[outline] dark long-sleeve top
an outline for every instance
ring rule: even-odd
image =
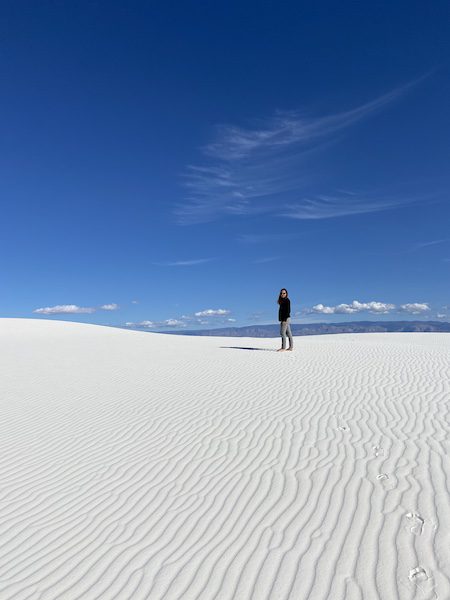
[[[289,298],[282,298],[279,306],[279,310],[278,319],[281,323],[281,321],[286,321],[290,316],[290,302]]]

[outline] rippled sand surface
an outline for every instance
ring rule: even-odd
[[[450,334],[420,333],[345,334],[295,338],[295,352],[277,353],[279,339],[191,337],[144,333],[69,322],[29,319],[0,319],[0,598],[4,600],[128,599],[133,600],[304,600],[450,599]]]

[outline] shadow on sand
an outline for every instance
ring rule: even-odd
[[[249,347],[229,346],[222,346],[219,348],[228,348],[244,350],[263,351],[275,352],[277,350],[273,349]]]

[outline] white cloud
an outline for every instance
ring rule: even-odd
[[[132,300],[132,304],[137,304],[140,302],[137,300]]]
[[[176,319],[168,319],[163,322],[164,325],[172,327],[186,327],[186,323],[183,322],[183,321]]]
[[[120,307],[116,304],[114,303],[110,304],[106,304],[99,307],[101,308],[99,309],[111,311],[116,310]]]
[[[450,241],[450,238],[446,238],[442,239],[434,240],[431,241],[418,243],[413,246],[413,250],[422,248],[434,245],[436,245],[444,243]]]
[[[262,123],[262,127],[255,129],[246,129],[235,126],[224,126],[218,127],[218,140],[206,146],[205,153],[216,158],[222,159],[227,161],[246,158],[258,152],[271,151],[300,143],[308,143],[335,133],[342,130],[373,113],[397,99],[416,82],[412,82],[406,85],[395,89],[365,104],[350,110],[322,117],[309,117],[296,111],[278,111],[274,117]]]
[[[204,258],[202,259],[186,260],[182,260],[170,262],[164,262],[152,263],[158,266],[192,266],[209,262],[215,259],[213,258]]]
[[[391,311],[406,312],[413,314],[419,314],[424,313],[430,310],[428,303],[409,303],[400,305],[398,308],[393,304],[374,301],[365,303],[354,300],[351,304],[341,304],[334,306],[326,306],[322,304],[318,304],[312,307],[312,309],[306,309],[305,313],[338,314],[352,314],[366,311],[375,314],[385,314],[393,312]]]
[[[278,111],[273,117],[261,121],[253,127],[245,128],[233,125],[217,127],[217,138],[203,149],[204,159],[202,164],[188,166],[185,175],[186,198],[184,203],[176,207],[175,212],[180,224],[208,222],[225,215],[240,215],[264,213],[275,213],[280,216],[298,219],[319,219],[384,210],[412,202],[411,198],[405,199],[377,197],[343,191],[329,195],[306,197],[302,191],[311,180],[310,169],[305,168],[304,159],[334,141],[336,135],[398,99],[420,81],[422,77],[355,108],[325,116],[312,116],[299,111]]]
[[[312,307],[311,312],[326,314],[333,314],[335,311],[335,307],[324,306],[324,305],[320,303]]]
[[[231,311],[224,309],[208,309],[206,310],[200,311],[195,313],[196,318],[197,317],[204,317],[219,316],[223,316],[231,313],[229,312]]]
[[[128,322],[124,324],[128,327],[136,327],[151,328],[155,327],[155,323],[151,321],[147,320],[143,320],[145,321],[137,322]]]
[[[341,304],[334,306],[326,306],[322,304],[318,304],[312,307],[312,308],[309,312],[325,314],[351,314],[366,311],[378,314],[385,314],[395,309],[395,305],[393,304],[378,302],[374,301],[366,303],[362,303],[355,300],[350,304]]]
[[[353,301],[351,306],[356,309],[362,311],[366,310],[375,313],[386,313],[395,309],[395,305],[390,303],[385,303],[374,301],[367,303],[361,303],[357,301]]]
[[[447,315],[446,314],[438,313],[436,316],[436,318],[441,319],[446,319],[447,317]]]
[[[346,216],[358,214],[362,214],[397,208],[406,204],[412,203],[411,199],[406,200],[391,198],[377,198],[371,197],[364,193],[356,194],[342,193],[339,195],[320,195],[313,197],[306,197],[297,202],[286,204],[280,216],[296,219],[305,220],[313,220]]]
[[[129,322],[125,323],[126,327],[143,328],[147,328],[158,329],[170,327],[186,327],[186,323],[180,320],[176,319],[167,319],[163,321],[154,321],[146,320],[139,322]]]
[[[90,313],[94,313],[97,309],[90,307],[80,307],[76,305],[57,305],[55,306],[35,309],[33,312],[39,314],[67,314]]]
[[[399,310],[405,312],[407,312],[413,314],[420,314],[428,311],[431,310],[428,304],[429,303],[408,303],[400,306]]]

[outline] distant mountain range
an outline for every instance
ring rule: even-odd
[[[327,334],[350,333],[389,332],[450,332],[450,323],[446,322],[424,321],[394,321],[388,322],[378,321],[363,321],[359,322],[333,323],[291,324],[292,335],[301,336]],[[240,327],[232,327],[203,330],[181,330],[164,332],[171,334],[198,336],[248,337],[263,338],[270,337],[279,337],[280,324],[269,324],[267,325],[255,325]]]

